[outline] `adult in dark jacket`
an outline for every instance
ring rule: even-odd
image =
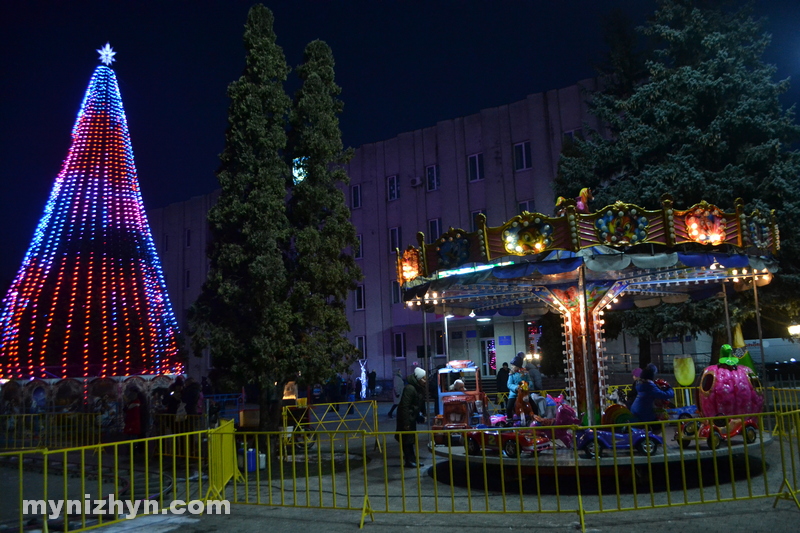
[[[663,391],[654,381],[657,370],[654,364],[648,364],[641,374],[636,384],[635,388],[637,393],[636,397],[631,406],[631,411],[638,421],[643,422],[649,422],[657,420],[654,403],[655,400],[668,400],[674,398],[674,392],[671,387]]]
[[[397,411],[397,423],[396,428],[397,432],[416,431],[417,422],[424,423],[426,374],[422,368],[417,367],[413,373],[408,376],[408,383],[404,387]],[[401,458],[405,467],[420,467],[425,465],[417,462],[415,448],[416,434],[402,434],[398,433],[397,439],[401,442]]]
[[[504,362],[501,369],[497,370],[496,384],[496,388],[498,393],[509,393],[507,383],[509,375],[509,367],[507,362]]]

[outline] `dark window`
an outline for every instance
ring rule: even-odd
[[[468,173],[470,182],[482,180],[484,179],[483,154],[479,152],[478,154],[470,155],[468,159]]]
[[[392,303],[397,304],[402,302],[402,298],[401,289],[399,282],[394,279],[391,283],[392,299]]]
[[[355,339],[355,345],[357,349],[361,352],[362,356],[362,358],[366,357],[366,349],[365,336],[356,336]]]
[[[394,175],[387,178],[387,201],[393,201],[399,199],[400,195],[399,185],[399,181],[398,176]]]
[[[430,191],[436,190],[440,188],[439,169],[438,165],[432,165],[426,167],[426,174],[427,190]]]
[[[471,231],[474,232],[478,230],[478,225],[477,221],[478,215],[482,214],[486,214],[486,210],[479,210],[475,211],[472,211],[471,216]]]
[[[355,291],[355,310],[365,310],[365,293],[363,285],[358,285]]]
[[[429,242],[433,243],[435,241],[441,236],[442,232],[442,227],[441,218],[437,218],[428,221]]]
[[[395,358],[406,358],[405,347],[405,333],[394,333],[393,354]]]
[[[361,208],[362,204],[361,195],[361,190],[360,185],[355,185],[351,187],[351,209],[356,209]]]
[[[529,201],[520,202],[518,205],[518,214],[521,214],[526,211],[531,213],[535,212],[535,204],[534,200],[527,200]]]
[[[401,227],[394,227],[389,229],[389,237],[390,253],[396,253],[396,250],[401,248],[402,244]]]
[[[531,160],[531,146],[529,141],[514,145],[514,169],[517,170],[529,169],[532,165]]]

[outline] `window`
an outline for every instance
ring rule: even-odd
[[[365,336],[357,336],[355,337],[355,341],[354,343],[357,349],[361,352],[362,356],[362,358],[365,358],[367,354],[366,353],[366,349]]]
[[[478,154],[470,155],[468,159],[468,174],[470,182],[479,181],[484,179],[483,154],[479,152]]]
[[[396,253],[396,250],[401,248],[402,244],[401,227],[394,227],[389,229],[389,241],[390,253]]]
[[[402,298],[401,287],[399,282],[395,280],[391,281],[392,300],[392,304],[402,303]]]
[[[362,204],[361,193],[361,189],[360,185],[355,185],[351,187],[351,209],[356,209],[361,208]]]
[[[185,287],[188,288],[192,285],[190,285],[191,280],[190,275],[190,270],[187,269],[185,272]]]
[[[478,215],[482,214],[485,215],[486,213],[485,209],[481,210],[472,211],[471,216],[471,231],[474,232],[478,230],[478,222],[477,224]]]
[[[582,128],[572,130],[563,132],[563,140],[565,144],[574,142],[576,139],[583,140]]]
[[[169,236],[168,234],[164,234],[163,237],[163,244],[164,252],[170,251],[169,250]]]
[[[519,143],[514,145],[514,170],[516,171],[531,168],[532,165],[531,160],[531,146],[529,141]]]
[[[185,243],[186,247],[190,247],[191,245],[191,231],[190,229],[186,229],[185,234]]]
[[[393,354],[395,358],[406,358],[405,345],[405,333],[394,333]]]
[[[439,171],[438,165],[432,165],[426,167],[426,176],[427,190],[430,191],[436,190],[440,188]]]
[[[440,237],[442,233],[442,229],[441,218],[433,219],[428,221],[428,226],[429,242],[433,243],[435,241]]]
[[[357,240],[354,250],[354,258],[356,259],[360,259],[363,257],[362,240],[362,236],[363,235],[360,234],[356,235],[356,242]]]
[[[534,200],[527,200],[529,201],[520,202],[518,205],[518,214],[522,214],[525,211],[532,213],[535,212],[535,204]]]
[[[393,201],[399,199],[400,195],[398,175],[387,177],[387,201]]]
[[[365,310],[365,302],[364,285],[357,285],[355,292],[355,310]]]

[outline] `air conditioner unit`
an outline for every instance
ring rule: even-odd
[[[412,187],[416,187],[421,186],[423,182],[421,177],[415,177],[411,179],[411,185]]]

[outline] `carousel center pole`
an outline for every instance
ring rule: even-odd
[[[595,420],[594,413],[595,414],[593,377],[591,357],[589,352],[591,345],[587,338],[590,330],[588,322],[589,321],[588,302],[586,293],[585,274],[585,264],[581,264],[579,270],[579,286],[578,288],[580,296],[580,324],[581,330],[580,334],[583,354],[582,369],[584,375],[585,391],[576,391],[577,395],[585,394],[586,416],[587,425],[594,425]]]

